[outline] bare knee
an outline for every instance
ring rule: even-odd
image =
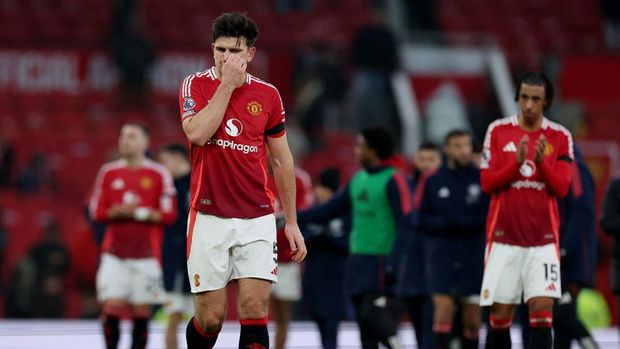
[[[195,318],[201,330],[202,330],[206,333],[215,333],[220,331],[225,318],[226,308],[225,304],[214,302],[207,297],[201,297],[201,295],[197,295],[195,305]]]
[[[550,311],[550,313],[553,309],[554,299],[549,297],[536,297],[528,300],[528,305],[529,311],[530,313],[535,312],[546,311]]]
[[[434,313],[434,322],[437,323],[451,324],[452,322],[455,307],[453,297],[446,295],[439,295],[435,294],[437,295],[433,295]]]
[[[242,319],[259,319],[268,316],[268,311],[269,297],[260,297],[260,295],[255,294],[251,294],[240,297],[239,310],[239,317]]]

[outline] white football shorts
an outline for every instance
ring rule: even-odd
[[[272,296],[273,298],[285,301],[295,301],[300,300],[302,296],[301,281],[301,269],[298,263],[290,262],[292,263],[280,263],[278,266],[278,283],[272,285]]]
[[[480,302],[480,306],[489,306],[494,303],[509,304],[520,304],[523,298],[526,301],[534,297],[542,297],[561,298],[561,288],[559,254],[555,244],[550,244],[532,247],[527,247],[498,243],[493,243],[487,246],[485,254],[485,266],[482,284]]]
[[[96,277],[97,298],[101,302],[115,299],[124,300],[133,305],[158,304],[164,303],[166,294],[163,283],[163,275],[160,262],[155,258],[122,259],[112,254],[106,253],[102,253],[100,264]]]
[[[204,214],[191,209],[188,219],[188,272],[192,293],[197,293],[224,288],[230,280],[244,278],[257,278],[277,283],[277,253],[275,216],[271,214],[251,219],[225,218]]]

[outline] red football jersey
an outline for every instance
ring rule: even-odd
[[[284,135],[285,114],[279,93],[274,86],[248,74],[244,85],[234,90],[220,126],[203,147],[189,143],[192,165],[191,192],[191,206],[201,212],[222,217],[235,218],[253,218],[273,213],[273,195],[267,187],[267,176],[266,137],[279,137]],[[208,104],[220,82],[217,78],[215,66],[208,70],[188,76],[182,85],[179,97],[182,120],[193,117]]]
[[[487,219],[487,240],[521,246],[536,246],[558,242],[559,226],[559,216],[556,198],[566,196],[570,184],[571,162],[574,158],[572,136],[563,126],[544,118],[540,129],[533,132],[524,131],[519,125],[517,115],[494,121],[489,127],[485,137],[481,167],[481,181],[482,189],[492,196]],[[543,160],[538,164],[534,161],[536,141],[541,134],[545,136],[548,143],[544,151]],[[518,146],[523,135],[528,135],[527,159],[520,165],[516,156]]]
[[[160,257],[163,226],[172,223],[176,217],[176,192],[172,177],[164,167],[152,160],[146,159],[140,168],[128,168],[125,160],[121,159],[106,164],[101,167],[97,176],[89,207],[91,215],[95,220],[106,223],[106,230],[101,251],[113,254],[121,258],[133,258]],[[112,205],[127,204],[134,203],[139,206],[157,210],[162,213],[162,222],[158,224],[140,222],[133,219],[108,221],[107,213]]]
[[[314,202],[314,195],[312,183],[310,175],[307,172],[300,168],[295,168],[296,196],[296,210],[299,211],[309,208]],[[292,251],[284,232],[284,226],[278,226],[277,233],[278,257],[278,263],[288,263],[292,261]],[[270,175],[268,184],[270,189],[275,195],[275,211],[276,217],[284,217],[284,213],[277,190],[274,177]]]

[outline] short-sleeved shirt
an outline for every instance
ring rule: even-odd
[[[481,164],[483,187],[485,170],[489,176],[499,169],[516,163],[516,155],[519,143],[524,135],[528,135],[528,144],[527,157],[506,187],[491,193],[492,197],[487,218],[487,241],[523,246],[539,246],[552,243],[558,243],[559,225],[559,215],[556,196],[551,192],[534,160],[536,140],[543,133],[548,143],[544,151],[544,161],[548,161],[552,167],[559,161],[570,161],[574,160],[572,136],[566,128],[545,118],[540,128],[533,132],[524,131],[519,125],[517,115],[497,120],[490,124],[486,134],[483,150],[483,160]]]
[[[278,91],[274,86],[247,73],[245,84],[233,91],[220,126],[209,140],[202,146],[189,143],[189,147],[192,165],[191,192],[191,205],[194,209],[207,214],[228,218],[254,218],[273,213],[273,194],[267,187],[267,176],[266,137],[279,137],[284,135],[285,111]],[[207,106],[220,83],[215,66],[205,71],[188,76],[182,84],[179,97],[181,117],[182,121],[193,117]]]
[[[176,192],[171,174],[161,165],[147,158],[139,168],[129,168],[125,160],[121,159],[103,165],[98,173],[89,206],[90,214],[95,220],[106,224],[106,231],[102,246],[102,252],[109,253],[121,258],[144,258],[161,256],[161,244],[163,237],[163,225],[172,223],[176,217]],[[121,204],[132,204],[160,211],[162,215],[162,221],[157,224],[138,221],[132,218],[112,221],[108,220],[107,213],[112,206]]]

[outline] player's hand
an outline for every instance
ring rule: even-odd
[[[547,141],[545,135],[541,134],[536,141],[535,150],[535,163],[539,163],[543,160],[544,156],[544,152],[547,145]]]
[[[223,63],[221,71],[222,76],[221,79],[223,85],[229,85],[235,88],[241,87],[244,83],[246,79],[247,61],[241,57],[236,55],[230,55],[224,63]]]
[[[307,250],[304,239],[298,226],[297,223],[288,223],[287,221],[284,231],[292,252],[292,260],[298,263],[302,262],[305,258],[307,254]]]
[[[517,159],[518,163],[522,164],[525,160],[527,157],[527,147],[529,139],[528,135],[524,135],[521,139],[518,146],[517,151]]]

